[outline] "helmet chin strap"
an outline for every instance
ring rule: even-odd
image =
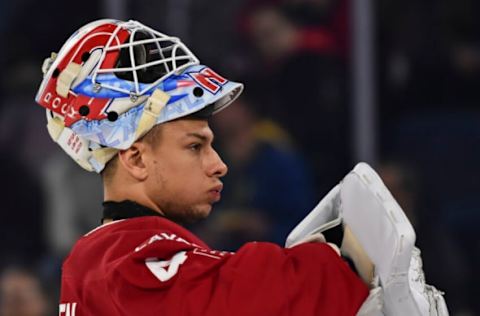
[[[82,68],[82,65],[72,62],[67,65],[67,67],[59,74],[57,81],[56,90],[57,94],[63,97],[63,98],[67,98],[71,88],[74,81],[80,73]]]
[[[102,55],[102,49],[98,48],[91,51],[90,54],[88,58],[83,64],[80,71],[72,83],[70,88],[73,89],[81,83],[82,83],[98,64],[99,60]]]
[[[96,49],[91,52],[89,57],[82,65],[74,62],[70,62],[67,66],[59,75],[57,80],[56,91],[62,97],[66,98],[71,89],[73,89],[86,79],[86,77],[91,73],[94,68],[98,63],[102,54],[102,49]],[[52,62],[51,57],[44,61],[44,67],[50,67]]]
[[[43,63],[42,66],[42,71],[43,75],[46,75],[56,58],[58,53],[52,52],[50,57],[46,58]]]
[[[138,139],[143,136],[156,124],[157,118],[162,110],[168,102],[171,96],[159,89],[156,89],[148,100],[145,106],[137,128],[135,138]]]

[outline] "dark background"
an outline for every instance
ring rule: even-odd
[[[100,177],[80,170],[48,137],[44,110],[33,101],[41,79],[41,63],[53,51],[58,51],[70,34],[86,23],[107,16],[136,20],[170,35],[179,36],[202,62],[232,80],[244,82],[246,87],[239,111],[222,114],[211,123],[218,139],[216,144],[230,166],[224,197],[211,221],[191,227],[216,248],[235,248],[247,240],[262,239],[280,243],[297,222],[363,157],[356,152],[353,67],[354,25],[350,0],[148,1],[99,2],[88,0],[73,5],[67,1],[47,0],[42,1],[18,0],[0,2],[0,127],[2,219],[0,223],[0,261],[3,271],[0,287],[0,315],[16,315],[12,306],[33,304],[29,315],[44,315],[55,308],[58,292],[60,264],[75,240],[99,223],[102,197]],[[373,114],[375,148],[371,149],[368,161],[375,167],[410,218],[417,232],[417,244],[422,250],[427,281],[444,290],[451,315],[480,315],[478,295],[480,241],[477,234],[480,215],[477,198],[480,186],[480,49],[479,2],[472,0],[385,0],[372,2],[373,48]],[[30,286],[38,291],[37,297],[21,296]],[[17,290],[18,301],[12,300],[12,287]],[[242,150],[245,144],[255,144],[251,150]]]

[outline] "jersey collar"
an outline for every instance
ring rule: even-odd
[[[129,200],[125,200],[120,202],[111,201],[107,201],[103,202],[103,211],[102,222],[107,219],[110,219],[114,221],[119,220],[137,217],[148,216],[156,216],[163,217],[163,215],[149,208]]]

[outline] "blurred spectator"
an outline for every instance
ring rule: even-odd
[[[48,304],[48,296],[38,276],[33,272],[23,268],[17,267],[11,267],[3,271],[0,277],[0,315],[5,316],[42,316],[51,315],[54,311]]]
[[[248,21],[248,27],[252,41],[256,48],[267,65],[278,65],[278,63],[283,61],[299,49],[300,45],[300,30],[294,24],[281,10],[276,7],[260,7],[249,14]]]
[[[247,241],[264,240],[278,243],[283,245],[288,233],[310,210],[314,206],[313,187],[309,170],[304,161],[292,146],[291,141],[285,132],[270,120],[259,120],[252,111],[253,103],[244,96],[232,106],[216,116],[213,120],[213,124],[223,157],[230,169],[224,180],[225,186],[222,199],[206,225],[211,235],[206,237],[213,247],[234,250]]]
[[[252,45],[259,57],[254,69],[256,73],[248,84],[249,89],[253,89],[264,96],[264,101],[257,106],[260,114],[268,113],[288,131],[312,165],[317,185],[316,191],[323,195],[347,172],[351,164],[348,137],[348,125],[347,105],[348,93],[346,77],[346,62],[340,48],[338,33],[328,32],[328,18],[337,14],[337,10],[346,10],[346,6],[342,5],[335,1],[320,6],[315,2],[301,1],[289,3],[283,6],[265,5],[253,7],[245,17],[246,28]],[[308,6],[313,6],[312,11],[325,17],[316,27],[302,25],[298,22]],[[302,8],[295,12],[298,5]]]
[[[381,109],[382,117],[389,120],[408,111],[423,109],[454,108],[458,109],[475,108],[478,103],[478,82],[480,78],[480,43],[479,22],[472,13],[480,10],[480,4],[473,0],[451,1],[405,1],[399,2],[391,0],[379,3],[378,23],[379,55],[381,59],[380,70],[380,95],[384,105]]]
[[[246,4],[240,17],[240,27],[243,33],[253,41],[268,64],[279,59],[274,57],[286,56],[297,51],[308,51],[326,55],[335,54],[347,57],[348,53],[348,0],[254,0]],[[274,56],[273,60],[267,58]]]

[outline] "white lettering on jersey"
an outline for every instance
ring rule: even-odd
[[[184,263],[187,258],[186,251],[181,251],[174,255],[171,260],[159,261],[156,258],[152,259],[146,259],[145,263],[147,267],[160,281],[165,282],[169,280],[177,274],[180,265]]]
[[[228,252],[222,251],[210,250],[198,248],[196,248],[193,250],[193,254],[199,255],[212,258],[215,259],[220,259],[226,255],[228,254]]]
[[[64,303],[59,305],[59,316],[75,316],[77,303]]]
[[[173,241],[186,244],[190,246],[198,247],[202,248],[200,246],[190,242],[174,234],[161,233],[160,235],[157,234],[150,237],[150,239],[134,249],[137,252],[141,250],[147,246],[155,242],[167,240],[168,241]]]

